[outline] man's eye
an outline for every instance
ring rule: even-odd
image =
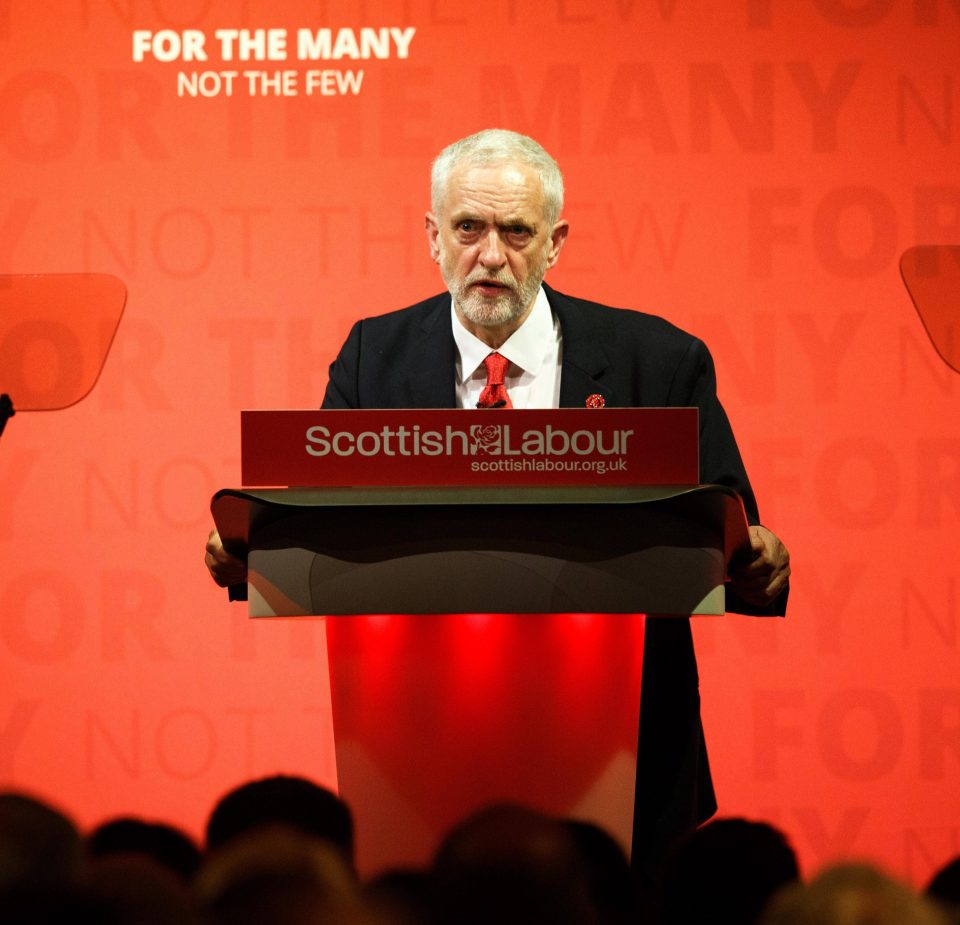
[[[465,233],[472,233],[476,231],[476,223],[472,221],[461,221],[458,225],[458,230]]]
[[[519,225],[514,225],[507,228],[507,233],[513,240],[527,240],[531,235],[530,229],[525,226]]]

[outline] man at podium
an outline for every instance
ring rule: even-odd
[[[430,256],[438,265],[447,290],[413,306],[356,323],[331,368],[323,408],[510,408],[692,406],[699,408],[700,481],[733,487],[741,496],[749,519],[750,545],[727,587],[727,610],[750,614],[784,614],[790,569],[789,554],[778,538],[760,523],[757,506],[728,419],[718,399],[713,362],[704,343],[656,316],[601,305],[562,294],[542,283],[546,272],[558,262],[570,228],[562,216],[563,180],[556,162],[535,140],[513,132],[491,128],[455,142],[442,151],[432,166],[431,209],[424,217]],[[645,640],[634,830],[634,863],[649,868],[672,839],[717,811],[700,720],[698,681],[689,620],[647,620]],[[206,563],[215,581],[225,586],[245,581],[245,563],[226,553],[215,530],[207,542]]]

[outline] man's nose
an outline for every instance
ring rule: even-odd
[[[506,262],[505,250],[497,229],[490,229],[485,236],[481,243],[479,261],[484,268],[491,269],[498,269],[504,266]]]

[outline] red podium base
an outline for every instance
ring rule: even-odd
[[[356,815],[360,872],[427,863],[443,835],[470,811],[494,801],[518,801],[553,814],[591,820],[605,827],[629,850],[632,823],[644,623],[641,615],[464,615],[339,617],[326,619],[339,787]]]

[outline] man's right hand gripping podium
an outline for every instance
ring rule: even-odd
[[[494,129],[480,132],[445,147],[432,166],[430,210],[424,218],[430,257],[438,264],[447,291],[407,308],[356,322],[332,366],[323,409],[500,408],[619,407],[694,407],[698,408],[700,481],[734,489],[744,501],[751,543],[730,564],[726,609],[751,614],[783,615],[790,573],[789,554],[775,534],[759,523],[757,506],[726,414],[717,397],[713,361],[704,343],[661,318],[568,296],[545,285],[542,278],[558,261],[570,228],[562,216],[563,180],[556,162],[536,141],[513,132]],[[716,810],[699,719],[696,666],[688,620],[648,620],[644,647],[643,716],[661,702],[663,719],[642,727],[640,748],[661,764],[660,785],[637,793],[657,843],[704,820]],[[247,564],[226,552],[215,529],[206,543],[206,563],[215,581],[224,587],[245,582]]]

